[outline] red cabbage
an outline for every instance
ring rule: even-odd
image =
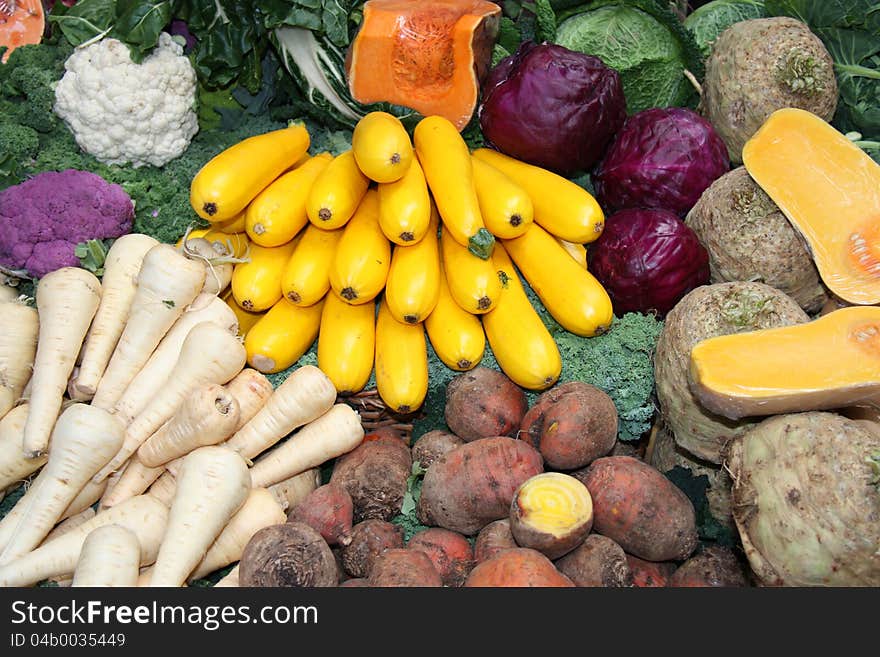
[[[684,108],[650,108],[630,116],[616,135],[592,177],[598,201],[607,214],[630,208],[655,208],[668,210],[682,217],[694,206],[704,190],[715,180],[730,169],[730,163],[727,148],[710,123],[694,111]]]
[[[690,290],[708,283],[710,274],[708,253],[697,237],[696,233],[672,212],[654,209],[627,209],[607,217],[602,235],[588,247],[588,268],[605,288],[611,298],[615,314],[619,316],[627,312],[654,312],[662,318]]]
[[[626,103],[619,74],[596,57],[576,52],[558,45],[526,41],[521,44],[516,53],[503,59],[492,69],[483,86],[483,95],[478,114],[483,135],[492,147],[516,159],[565,175],[591,169],[600,159],[615,133],[623,124],[626,117]]]

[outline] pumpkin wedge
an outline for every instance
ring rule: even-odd
[[[13,50],[18,47],[25,45],[40,44],[45,27],[45,14],[41,0],[17,0],[13,2],[8,0],[4,3],[9,10],[0,9],[0,47],[6,46],[7,50],[3,54],[1,62],[5,63]]]
[[[710,338],[695,344],[690,355],[689,383],[696,396],[707,409],[732,419],[805,411],[834,409],[880,398],[880,306],[852,306],[829,313],[810,322]]]
[[[786,108],[775,111],[743,148],[743,160],[748,173],[764,189],[806,241],[823,281],[833,293],[850,303],[872,305],[880,303],[880,166],[845,136],[816,115],[800,109]]]
[[[492,51],[500,26],[501,9],[498,4],[482,0],[369,0],[364,4],[362,21],[346,57],[346,72],[350,91],[354,99],[362,103],[386,102],[411,108],[425,116],[440,115],[451,121],[460,131],[467,125],[476,109],[480,86],[490,68]]]

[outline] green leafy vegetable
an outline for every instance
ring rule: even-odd
[[[77,244],[74,250],[75,256],[80,259],[82,267],[95,274],[99,278],[103,276],[104,270],[104,265],[107,253],[109,247],[105,245],[102,240],[93,239],[86,242]]]
[[[763,0],[714,0],[699,7],[687,16],[684,22],[685,27],[690,31],[697,43],[704,58],[708,56],[717,37],[727,28],[740,21],[763,17],[766,15]]]
[[[703,75],[702,55],[694,39],[668,5],[657,0],[599,0],[570,8],[557,15],[558,24],[555,43],[573,50],[596,56],[620,73],[629,114],[653,107],[696,106],[698,95],[687,74],[699,80]]]

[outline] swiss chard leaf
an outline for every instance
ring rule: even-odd
[[[161,0],[154,2],[144,2],[144,0],[116,0],[117,14],[113,28],[110,35],[128,44],[131,52],[132,60],[138,63],[157,45],[160,34],[169,23],[171,19],[171,0]]]
[[[72,45],[77,46],[108,32],[115,21],[116,15],[116,0],[81,0],[70,7],[66,7],[61,3],[57,3],[48,17],[49,21],[58,25],[67,41]]]

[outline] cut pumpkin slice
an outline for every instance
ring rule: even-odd
[[[816,115],[800,109],[786,108],[774,112],[744,147],[743,160],[748,173],[764,189],[806,241],[823,281],[836,295],[853,304],[880,304],[880,166],[845,136]]]
[[[5,63],[12,51],[18,47],[25,45],[37,44],[41,42],[45,26],[45,16],[41,0],[5,0],[0,3],[0,47],[6,46],[7,50],[3,54],[1,62]]]
[[[702,405],[711,411],[735,420],[746,417],[816,410],[828,410],[864,403],[875,404],[880,402],[880,306],[852,306],[838,310],[806,323],[710,338],[697,343],[690,353],[689,384]]]
[[[364,4],[362,22],[347,54],[346,69],[350,91],[355,100],[362,103],[386,102],[411,108],[425,116],[438,115],[448,119],[461,131],[470,120],[477,105],[480,86],[490,67],[492,51],[500,26],[501,8],[495,3],[482,0],[369,0]]]

